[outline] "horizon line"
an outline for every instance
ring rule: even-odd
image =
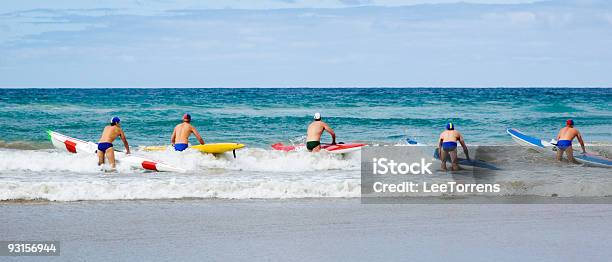
[[[231,87],[221,86],[217,87],[213,86],[196,86],[192,87],[178,86],[174,87],[170,86],[147,87],[141,86],[100,86],[64,87],[57,86],[41,87],[10,87],[0,86],[0,89],[347,89],[351,88],[362,89],[408,89],[413,88],[436,89],[491,89],[535,89],[539,88],[543,89],[548,88],[583,89],[605,89],[612,88],[612,86],[369,86],[365,87],[351,86],[274,86],[267,87],[255,86],[247,87],[249,86],[235,86]]]

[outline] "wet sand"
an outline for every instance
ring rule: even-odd
[[[163,260],[232,261],[378,261],[385,260],[440,261],[512,261],[527,260],[550,261],[606,261],[612,254],[608,245],[612,231],[612,205],[512,205],[508,204],[488,205],[409,205],[405,204],[385,205],[361,204],[358,199],[313,199],[309,200],[239,200],[109,201],[0,203],[1,240],[57,240],[61,242],[61,256],[45,258],[52,260],[122,261],[126,260],[153,261]],[[24,257],[11,259],[22,261]],[[41,260],[34,257],[26,260]]]

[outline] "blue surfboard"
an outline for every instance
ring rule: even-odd
[[[554,146],[553,145],[547,142],[535,137],[527,135],[516,129],[512,128],[508,128],[507,133],[520,145],[532,147],[536,149],[543,149],[548,147],[552,148]]]
[[[555,144],[547,142],[532,136],[527,135],[514,128],[508,128],[507,133],[512,137],[514,141],[521,145],[533,148],[539,150],[537,151],[545,152],[547,151],[553,153],[557,150]],[[612,167],[612,160],[604,157],[593,154],[587,153],[585,154],[578,154],[573,156],[577,161],[586,165],[592,166],[603,167]]]
[[[574,158],[579,162],[592,166],[605,167],[610,168],[608,167],[612,167],[612,160],[604,157],[588,153],[583,154],[575,155]]]

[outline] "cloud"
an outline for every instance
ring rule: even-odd
[[[428,0],[261,0],[257,1],[229,0],[206,1],[192,0],[154,1],[132,1],[118,0],[96,1],[61,0],[51,1],[21,0],[23,1],[5,1],[0,7],[0,13],[5,13],[19,11],[41,9],[55,9],[59,10],[76,9],[88,10],[99,9],[118,9],[127,11],[133,14],[153,14],[162,12],[173,9],[244,9],[259,10],[289,8],[341,8],[346,6],[363,5],[383,7],[412,6],[410,5],[429,4],[452,3],[460,2],[482,4],[506,4],[529,3],[537,2],[543,0]]]
[[[339,1],[346,5],[369,5],[373,4],[373,1],[369,0],[341,0]]]
[[[508,14],[509,17],[512,23],[517,24],[519,24],[532,23],[536,21],[536,15],[532,12],[513,12]]]
[[[603,16],[604,20],[608,22],[611,26],[612,24],[612,14],[604,14]]]
[[[66,10],[41,9],[6,13],[0,17],[8,23],[0,38],[0,77],[4,86],[322,86],[340,85],[344,86],[535,85],[612,85],[612,76],[608,73],[612,66],[610,6],[605,3],[544,2],[532,4],[469,4],[463,3],[390,7],[363,6],[347,8],[321,9],[299,8],[265,10],[207,9],[188,8],[136,15],[124,9]]]

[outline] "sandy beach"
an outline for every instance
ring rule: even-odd
[[[612,253],[606,244],[612,227],[612,205],[408,205],[404,204],[386,205],[362,204],[357,199],[313,199],[309,200],[238,200],[114,201],[50,202],[4,203],[0,205],[2,228],[0,234],[7,240],[57,240],[61,242],[61,256],[45,258],[51,260],[121,261],[126,260],[157,261],[177,260],[230,261],[342,261],[402,260],[507,261],[527,260],[550,261],[605,261]]]
[[[436,261],[450,262],[612,261],[612,33],[612,0],[291,0],[37,1],[3,1],[0,7],[0,214],[0,261],[309,261]]]

